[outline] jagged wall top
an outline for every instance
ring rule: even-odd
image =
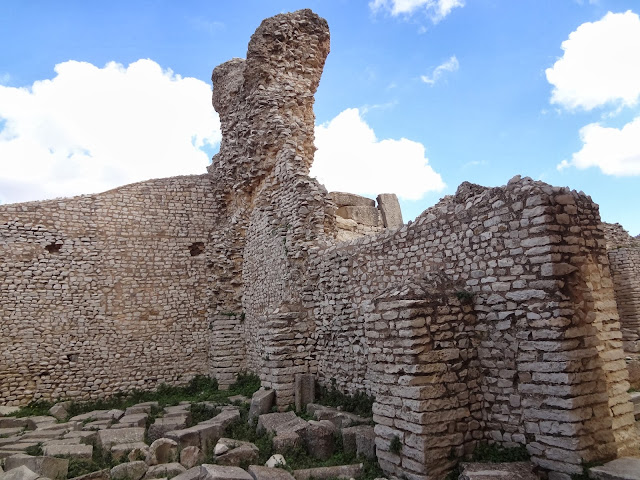
[[[307,174],[313,160],[315,119],[313,111],[314,94],[318,86],[325,60],[329,52],[329,31],[327,22],[308,9],[277,15],[263,21],[252,37],[248,47],[246,60],[233,59],[215,68],[212,74],[213,90],[213,105],[220,116],[223,138],[219,152],[213,159],[209,172],[215,175],[217,182],[223,182],[229,190],[248,192],[277,165]]]

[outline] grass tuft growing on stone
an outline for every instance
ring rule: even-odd
[[[317,402],[325,406],[340,407],[345,411],[353,413],[365,417],[371,417],[373,404],[375,400],[373,396],[369,396],[363,392],[357,392],[353,395],[345,394],[339,391],[336,387],[335,379],[332,379],[332,384],[330,388],[319,384],[317,391],[318,393],[318,398]]]

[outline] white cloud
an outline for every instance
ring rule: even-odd
[[[210,103],[211,90],[207,84],[195,78],[183,78],[147,59],[134,62],[127,67],[112,62],[101,68],[85,62],[69,61],[56,65],[54,79],[35,82],[30,88],[0,87],[0,204],[102,191],[124,184],[151,178],[204,173],[210,158],[200,147],[219,143],[221,134],[218,118]]]
[[[635,105],[640,97],[640,17],[631,11],[623,13],[607,13],[600,21],[583,23],[561,44],[565,54],[551,67],[546,70],[547,80],[554,86],[551,102],[570,110],[578,109],[591,110],[597,107],[606,105],[625,106]]]
[[[370,9],[375,13],[381,10],[385,10],[389,12],[394,16],[403,15],[410,15],[418,11],[424,11],[429,15],[435,24],[444,18],[455,8],[464,6],[464,0],[372,0],[369,4]]]
[[[451,56],[447,61],[440,65],[435,68],[431,76],[423,75],[420,77],[423,82],[432,85],[436,83],[442,76],[446,72],[456,72],[459,68],[459,62],[455,56]]]
[[[352,108],[342,112],[328,123],[316,126],[315,130],[317,151],[311,173],[331,191],[342,191],[374,196],[380,193],[395,193],[401,198],[408,200],[417,200],[430,191],[439,191],[445,188],[441,176],[433,170],[425,156],[425,149],[422,144],[403,138],[399,140],[391,139],[378,140],[373,130],[363,119],[358,109]]]
[[[604,174],[619,176],[629,176],[640,175],[640,117],[638,117],[620,129],[604,127],[597,123],[590,124],[580,129],[580,136],[583,143],[582,149],[573,155],[570,161],[565,160],[558,165],[559,170],[572,166],[582,169],[598,166]]]

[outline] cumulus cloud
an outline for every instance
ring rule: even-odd
[[[210,157],[202,148],[217,145],[221,138],[219,120],[210,103],[211,90],[207,84],[195,78],[184,78],[148,59],[135,62],[126,67],[111,61],[103,69],[86,62],[70,61],[55,65],[56,75],[53,79],[38,81],[28,88],[0,87],[0,203],[14,202],[98,192],[124,184],[151,178],[204,173]]]
[[[446,187],[442,179],[427,162],[424,146],[420,143],[403,138],[399,139],[378,139],[373,130],[362,118],[357,107],[342,112],[328,123],[316,126],[315,132],[317,149],[311,173],[331,191],[343,191],[374,196],[380,193],[395,193],[401,198],[408,200],[417,200],[430,191],[440,191]]]
[[[557,168],[561,170],[570,166],[574,166],[580,169],[585,169],[591,167],[598,167],[604,174],[619,176],[627,176],[640,175],[640,117],[638,117],[620,129],[604,127],[597,123],[590,124],[580,129],[580,136],[583,143],[582,149],[573,155],[570,161],[563,161]]]
[[[426,12],[435,24],[444,18],[455,8],[464,6],[464,0],[372,0],[369,4],[371,10],[376,13],[381,10],[389,12],[392,16],[405,15],[410,15],[418,11]]]
[[[605,105],[624,106],[634,106],[640,97],[640,17],[631,11],[623,13],[607,13],[600,21],[583,23],[562,43],[563,55],[552,67],[546,70],[547,81],[554,86],[551,98],[551,102],[570,110],[580,109],[589,110]]]
[[[436,83],[440,79],[444,73],[449,72],[456,72],[459,68],[459,62],[455,56],[451,56],[448,60],[434,69],[431,75],[432,76],[424,75],[420,77],[423,82],[432,85]]]

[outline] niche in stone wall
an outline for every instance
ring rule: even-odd
[[[197,256],[202,254],[205,250],[204,242],[193,242],[189,247],[190,255],[193,256]]]
[[[45,248],[49,253],[54,254],[59,253],[62,246],[62,243],[55,243],[55,242],[45,246]]]

